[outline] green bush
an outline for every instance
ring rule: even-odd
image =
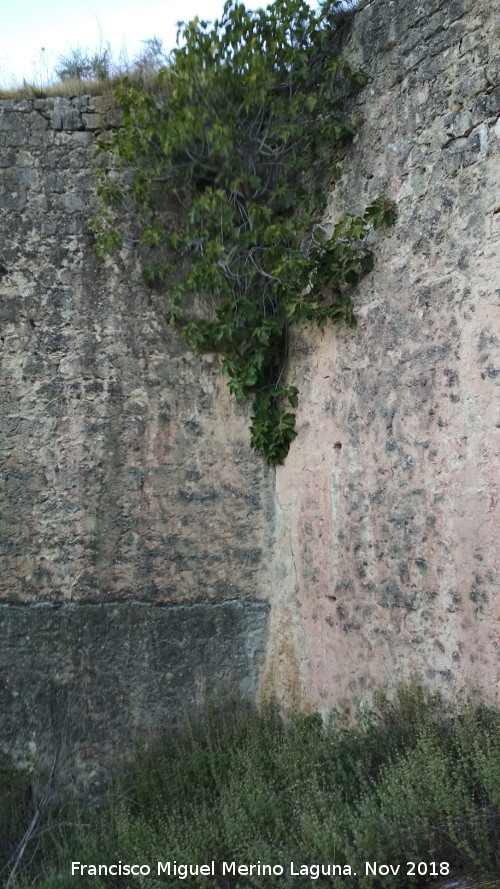
[[[379,196],[360,214],[347,214],[334,226],[322,222],[329,186],[339,172],[333,160],[336,145],[353,137],[355,129],[344,110],[348,94],[366,83],[366,76],[332,53],[329,41],[336,28],[340,0],[324,0],[315,11],[303,0],[277,0],[267,8],[248,12],[239,0],[226,0],[221,19],[212,25],[198,18],[180,27],[181,45],[158,75],[161,90],[137,89],[127,77],[115,92],[122,114],[122,127],[102,143],[103,163],[98,191],[106,209],[95,222],[98,257],[124,244],[113,213],[113,203],[132,209],[138,236],[146,252],[144,275],[148,284],[166,288],[169,321],[180,319],[185,340],[196,348],[221,350],[230,391],[239,402],[250,393],[254,404],[251,426],[251,444],[271,466],[283,462],[294,437],[298,389],[284,381],[290,325],[312,322],[322,328],[329,322],[356,325],[350,289],[375,265],[368,237],[372,229],[395,223],[395,204]],[[191,294],[208,294],[216,309],[205,318],[182,322],[180,313],[184,299]],[[115,165],[105,162],[114,156],[131,174],[124,183],[117,179]]]
[[[62,81],[69,80],[92,81],[96,80],[101,82],[113,76],[114,70],[110,44],[106,43],[97,50],[91,51],[86,48],[74,47],[65,55],[59,57],[55,73]]]
[[[142,41],[144,48],[131,62],[121,56],[117,62],[113,57],[110,42],[101,43],[97,49],[92,50],[78,46],[72,48],[65,54],[59,56],[58,64],[54,72],[61,81],[83,81],[91,83],[96,81],[102,83],[111,79],[123,77],[127,74],[136,79],[138,74],[147,70],[158,73],[159,69],[167,63],[168,57],[163,48],[162,40],[157,37],[153,37]]]
[[[35,884],[43,889],[89,886],[89,876],[70,876],[70,861],[93,863],[136,862],[151,864],[151,875],[140,877],[92,877],[92,885],[109,889],[135,889],[139,887],[190,886],[251,889],[311,888],[311,876],[286,876],[290,865],[349,864],[357,874],[341,876],[345,887],[401,887],[423,885],[470,867],[485,873],[500,867],[500,713],[481,707],[445,708],[439,699],[414,688],[400,690],[393,703],[381,697],[374,708],[359,715],[354,724],[337,713],[325,724],[319,716],[295,715],[285,721],[271,706],[259,712],[251,708],[209,709],[201,722],[169,733],[153,748],[141,747],[99,811],[73,816],[77,827],[49,831],[44,842],[45,863]],[[198,864],[217,861],[216,878],[156,876],[156,861]],[[221,862],[283,864],[283,877],[220,875]],[[401,869],[396,877],[365,874],[364,862],[387,862]],[[421,871],[436,872],[435,879],[407,873],[407,861],[421,862]],[[313,885],[331,887],[332,879],[318,877]]]

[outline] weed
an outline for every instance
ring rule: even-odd
[[[52,828],[44,840],[44,862],[36,884],[41,889],[89,886],[89,874],[71,873],[71,862],[140,863],[152,870],[146,875],[127,873],[92,876],[92,885],[112,889],[159,889],[165,885],[165,874],[157,875],[157,863],[205,865],[215,861],[215,875],[192,874],[186,883],[181,871],[169,877],[169,885],[229,889],[275,889],[280,886],[309,889],[316,864],[341,866],[344,885],[366,889],[427,885],[430,875],[443,877],[472,868],[484,873],[500,867],[500,713],[480,707],[445,708],[438,697],[427,695],[420,688],[400,689],[393,702],[381,697],[353,723],[338,713],[325,723],[320,716],[294,715],[285,722],[272,705],[259,712],[249,707],[209,708],[200,723],[188,723],[168,733],[153,747],[140,746],[99,811],[74,813],[75,827]],[[399,869],[397,876],[374,874],[364,868],[366,862],[390,862]],[[223,872],[223,861],[255,866],[253,873]],[[284,868],[280,878],[258,869],[257,863]],[[314,882],[319,887],[332,887],[331,877],[318,875]],[[421,862],[411,875],[407,861]],[[289,874],[292,861],[297,875]]]

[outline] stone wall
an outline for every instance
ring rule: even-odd
[[[110,100],[79,98],[0,103],[1,235],[0,244],[1,404],[0,417],[1,547],[0,596],[0,738],[13,749],[30,747],[50,752],[48,739],[54,726],[65,724],[74,744],[88,748],[90,761],[99,742],[104,752],[119,742],[118,722],[108,712],[109,702],[120,709],[122,738],[164,723],[203,699],[231,689],[254,699],[267,635],[266,567],[270,557],[269,525],[274,501],[265,469],[248,447],[248,415],[235,410],[214,356],[195,356],[166,323],[163,300],[143,286],[136,250],[130,248],[102,265],[93,256],[92,217],[99,210],[93,174],[96,136],[117,122]],[[71,726],[64,718],[71,700]]]
[[[346,209],[361,211],[381,191],[398,201],[399,219],[394,231],[376,236],[376,269],[355,292],[358,330],[296,330],[287,375],[301,389],[298,434],[284,467],[269,471],[248,447],[248,409],[235,407],[220,376],[218,356],[195,356],[166,324],[161,297],[144,287],[134,245],[101,264],[93,256],[92,216],[98,211],[93,174],[96,134],[118,123],[110,100],[88,98],[0,102],[0,320],[1,324],[0,513],[0,742],[22,756],[29,750],[48,761],[62,737],[89,776],[109,753],[141,731],[153,732],[183,711],[229,688],[251,698],[273,691],[284,706],[319,707],[355,703],[414,674],[448,694],[475,687],[498,704],[500,675],[499,532],[500,62],[500,17],[489,0],[368,0],[341,31],[343,53],[369,73],[369,85],[355,101],[359,134],[342,159],[343,176],[332,191],[328,214],[333,221]]]
[[[300,692],[306,704],[322,708],[364,700],[374,687],[390,687],[414,674],[447,695],[476,687],[490,700],[500,704],[500,347],[500,13],[488,0],[369,0],[344,30],[344,54],[369,73],[369,83],[356,104],[359,133],[343,161],[343,176],[332,193],[329,210],[333,221],[347,208],[359,213],[380,192],[398,201],[399,219],[393,231],[376,237],[376,267],[355,292],[358,330],[305,331],[296,336],[290,380],[301,388],[298,434],[285,467],[277,472],[277,515],[283,516],[280,547],[286,567],[280,601],[283,613],[291,617],[289,643],[295,654]]]

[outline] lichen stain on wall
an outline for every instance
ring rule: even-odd
[[[377,269],[363,281],[354,298],[360,323],[356,331],[298,332],[294,349],[301,354],[290,375],[301,390],[297,438],[285,466],[277,470],[277,493],[284,501],[291,521],[289,571],[296,574],[296,632],[303,696],[320,709],[366,700],[373,690],[416,675],[445,694],[477,688],[497,704],[500,697],[500,662],[497,638],[500,625],[499,562],[500,403],[498,399],[500,314],[500,214],[496,211],[500,189],[500,36],[497,17],[488,3],[385,4],[372,0],[356,16],[343,46],[347,57],[367,67],[371,81],[359,98],[360,132],[345,158],[342,178],[332,193],[329,210],[333,221],[348,207],[361,207],[380,191],[398,199],[399,219],[394,231],[376,239]]]

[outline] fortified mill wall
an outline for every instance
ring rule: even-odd
[[[162,299],[142,284],[139,260],[133,246],[99,264],[93,253],[92,217],[99,211],[93,172],[96,136],[119,121],[108,97],[0,102],[0,360],[0,744],[21,759],[31,754],[48,763],[59,744],[71,755],[72,769],[98,784],[109,760],[139,733],[152,733],[187,709],[230,690],[251,699],[274,692],[283,707],[320,708],[363,702],[376,687],[388,689],[413,675],[447,695],[476,690],[498,705],[500,697],[499,490],[500,472],[500,12],[487,0],[368,0],[342,29],[343,54],[369,74],[369,85],[358,95],[354,112],[359,131],[341,163],[343,173],[328,201],[331,221],[347,209],[359,212],[381,192],[398,202],[399,218],[393,231],[376,238],[376,267],[354,293],[359,328],[296,331],[287,374],[301,392],[297,435],[284,467],[269,470],[249,448],[248,409],[234,405],[219,371],[219,357],[193,354],[166,323]]]

